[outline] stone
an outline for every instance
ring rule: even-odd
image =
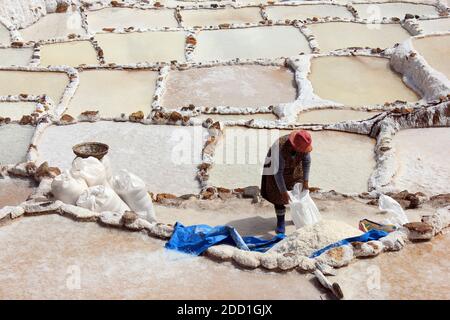
[[[97,221],[97,219],[100,215],[100,214],[84,208],[72,205],[66,204],[65,204],[61,207],[62,215],[68,216],[76,221],[91,222]]]
[[[434,236],[434,232],[433,228],[430,224],[423,222],[410,222],[412,223],[407,223],[403,225],[403,226],[409,230],[408,237],[408,239],[412,241],[421,240],[429,240]]]
[[[156,195],[156,201],[157,203],[161,203],[169,199],[173,199],[178,198],[175,195],[166,193],[160,193]]]
[[[322,254],[316,258],[316,261],[326,264],[332,267],[339,268],[348,265],[353,258],[353,247],[350,245],[345,245],[330,249]]]
[[[69,124],[74,122],[75,120],[72,116],[68,114],[64,114],[60,119],[60,123],[65,124]]]
[[[121,219],[123,214],[122,213],[114,212],[102,212],[99,217],[99,222],[105,225],[113,227],[120,227],[122,226],[122,222]]]
[[[206,251],[206,255],[211,258],[221,261],[229,260],[233,257],[234,253],[237,249],[233,246],[227,245],[222,244],[222,245],[213,246],[207,249]]]
[[[57,5],[55,12],[58,13],[62,13],[67,12],[69,5],[69,3],[63,2],[58,2]]]
[[[275,253],[265,253],[265,254],[261,256],[261,266],[269,270],[272,270],[278,268],[278,260],[279,254]]]
[[[43,162],[37,169],[34,175],[34,177],[37,181],[41,181],[44,178],[54,178],[59,175],[61,174],[61,172],[59,168],[55,167],[50,167],[48,166],[48,162]]]
[[[138,214],[132,211],[126,211],[123,215],[121,219],[123,224],[130,224],[134,222],[134,221],[138,219]]]
[[[383,244],[385,252],[386,251],[397,251],[401,250],[404,246],[407,238],[407,234],[403,231],[402,230],[398,230],[390,233],[386,236],[378,240]]]
[[[40,215],[49,214],[60,213],[60,209],[64,204],[60,201],[48,201],[46,202],[41,202],[25,203],[24,205],[25,215]]]
[[[7,218],[14,219],[18,217],[23,215],[25,212],[24,208],[23,208],[19,206],[6,206],[0,209],[0,220]]]
[[[129,120],[133,122],[141,122],[144,118],[144,113],[142,111],[138,111],[133,113],[129,116]]]
[[[261,260],[262,254],[258,252],[245,251],[241,250],[236,250],[233,255],[233,261],[243,268],[254,269],[259,267],[261,263]]]

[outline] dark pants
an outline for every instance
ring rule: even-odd
[[[286,208],[285,205],[281,205],[275,204],[274,207],[275,207],[275,211],[277,216],[284,216],[286,212]]]

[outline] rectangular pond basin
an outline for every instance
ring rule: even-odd
[[[66,112],[72,116],[76,116],[85,111],[100,111],[100,115],[108,117],[116,117],[123,113],[128,115],[139,110],[144,112],[147,115],[150,111],[150,107],[153,100],[153,94],[155,90],[156,82],[158,75],[158,71],[136,70],[86,70],[80,73],[80,84]]]
[[[391,70],[388,59],[375,57],[352,56],[352,57],[331,57],[320,57],[312,59],[311,64],[311,72],[308,77],[312,84],[315,94],[324,99],[330,100],[350,106],[356,106],[382,104],[399,100],[413,102],[421,99],[416,93],[404,84],[400,75]]]
[[[27,200],[27,198],[34,192],[35,184],[31,181],[26,179],[12,178],[0,178],[0,209],[6,206],[16,206]]]
[[[442,73],[450,80],[450,66],[449,62],[450,52],[450,35],[442,35],[438,36],[433,36],[422,38],[417,39],[413,39],[413,46],[425,59],[431,67]]]
[[[35,112],[36,108],[36,102],[25,102],[19,101],[21,102],[0,102],[0,117],[7,118],[7,117],[11,119],[12,120],[19,120],[21,119],[23,115],[29,115],[34,112]]]
[[[319,187],[325,190],[333,190],[346,193],[358,193],[367,191],[367,182],[375,165],[374,150],[375,141],[368,137],[360,135],[327,131],[312,132],[313,146],[310,182],[310,187]],[[225,137],[217,146],[214,158],[215,163],[211,169],[209,183],[214,186],[230,188],[243,187],[255,185],[260,186],[262,170],[266,154],[273,142],[279,137],[291,132],[286,130],[248,129],[244,128],[226,128]]]
[[[0,126],[0,165],[11,165],[19,163],[26,161],[26,155],[32,138],[36,127],[30,126],[23,126],[16,124],[8,124]]]
[[[103,30],[103,28],[127,28],[131,27],[144,29],[149,28],[178,27],[178,24],[175,18],[175,14],[174,10],[156,9],[145,10],[134,8],[106,8],[99,10],[87,12],[87,19],[90,32],[98,32]]]
[[[338,49],[342,49],[350,47],[362,47],[379,48],[383,49],[393,47],[396,43],[400,43],[411,36],[400,24],[366,24],[346,22],[330,22],[328,23],[321,23],[308,25],[317,39],[321,52],[328,52]]]
[[[100,46],[104,51],[105,59],[107,63],[130,64],[141,62],[147,62],[151,63],[160,62],[168,62],[175,60],[181,62],[185,61],[185,33],[176,31],[174,32],[153,32],[118,34],[108,33],[95,35],[98,41]]]
[[[320,18],[329,16],[332,17],[336,17],[352,19],[353,17],[349,10],[347,10],[345,6],[329,5],[323,4],[325,5],[310,5],[288,6],[267,6],[266,11],[270,20],[278,21],[293,20],[304,20],[308,18],[313,18],[315,17]]]
[[[32,25],[19,31],[24,39],[27,41],[32,41],[47,40],[49,39],[65,37],[70,34],[85,35],[86,33],[81,24],[81,15],[77,12],[73,12],[71,13],[56,13],[48,14]]]
[[[417,21],[420,27],[423,31],[425,33],[430,33],[439,32],[450,31],[450,18],[442,18],[444,19],[423,20],[421,20]]]
[[[357,10],[358,14],[361,19],[368,19],[369,21],[380,20],[384,17],[390,18],[393,17],[397,17],[404,20],[405,15],[408,14],[423,16],[437,16],[438,12],[435,6],[431,5],[422,4],[406,3],[369,3],[365,4],[351,4]]]
[[[181,10],[182,21],[182,25],[186,27],[205,26],[217,26],[221,24],[234,24],[257,23],[263,20],[260,11],[260,7],[247,7],[245,8],[240,8],[236,9],[232,8],[218,9],[203,9],[185,10]]]
[[[25,66],[29,64],[33,53],[33,48],[23,48],[19,49],[13,48],[0,48],[0,66],[14,66],[12,65],[20,66]]]
[[[57,43],[53,44],[43,45],[41,48],[41,57],[40,64],[41,66],[56,65],[66,65],[76,67],[82,64],[98,64],[97,55],[95,50],[93,46],[90,41],[75,41],[73,42]]]
[[[268,27],[256,27],[241,29],[213,30],[205,31],[200,32],[197,39],[197,46],[194,53],[194,60],[198,61],[229,60],[237,58],[244,59],[273,58],[288,57],[304,53],[311,53],[309,43],[299,29],[291,26],[272,26]]]
[[[105,143],[110,147],[109,155],[113,173],[117,173],[120,169],[126,169],[135,174],[145,181],[149,191],[156,193],[172,193],[178,195],[200,192],[200,184],[196,179],[197,167],[201,160],[201,154],[206,130],[200,126],[193,126],[187,127],[163,125],[144,125],[130,122],[120,123],[109,121],[91,123],[82,123],[66,126],[54,126],[47,128],[38,143],[40,157],[38,163],[48,161],[50,165],[65,169],[70,168],[74,155],[71,147],[78,143],[94,141]]]
[[[24,94],[40,95],[47,94],[57,105],[63,94],[65,89],[69,82],[69,79],[66,73],[60,72],[45,72],[23,71],[2,71],[0,73],[0,96]]]
[[[297,119],[297,123],[302,124],[330,124],[337,123],[345,121],[358,121],[368,119],[380,113],[381,111],[372,112],[366,111],[357,110],[335,109],[324,109],[320,110],[316,110],[306,111],[299,113]]]
[[[393,138],[397,167],[397,171],[393,180],[393,186],[400,190],[407,190],[410,192],[422,192],[428,195],[433,195],[446,193],[450,193],[450,168],[449,164],[450,154],[450,128],[427,128],[423,129],[410,129],[397,132]]]
[[[296,97],[296,87],[294,83],[294,74],[290,69],[282,67],[247,65],[236,65],[234,66],[221,66],[202,68],[193,68],[181,71],[170,71],[166,81],[166,89],[162,99],[162,105],[169,108],[177,108],[190,105],[212,107],[218,106],[251,107],[265,106],[294,101]]]
[[[9,31],[4,25],[0,23],[0,44],[5,45],[9,45],[10,43],[10,35]]]

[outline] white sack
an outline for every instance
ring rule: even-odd
[[[291,209],[291,215],[296,228],[298,229],[307,225],[311,225],[316,223],[321,220],[321,216],[319,211],[309,194],[309,190],[302,190],[302,187],[298,182],[294,187],[292,191],[289,192],[290,200],[289,205]]]
[[[156,219],[152,200],[147,191],[146,186],[144,181],[135,175],[126,170],[122,170],[111,179],[111,184],[114,190],[127,204],[131,209],[143,218],[151,222],[156,221]]]
[[[408,219],[402,208],[400,204],[392,198],[386,195],[381,194],[379,198],[379,209],[382,211],[387,213],[391,215],[391,218],[388,219],[384,221],[388,224],[400,225],[401,226],[406,223],[408,223]]]
[[[102,186],[97,186],[91,187],[84,191],[79,198],[76,204],[81,207],[88,209],[92,211],[102,213],[100,212],[108,211],[120,213],[124,213],[125,211],[129,211],[130,209],[114,191],[110,187]]]
[[[74,205],[80,196],[88,187],[85,181],[81,178],[74,178],[67,169],[66,171],[56,177],[55,177],[51,185],[51,190],[56,199],[68,204]]]
[[[76,178],[83,178],[86,182],[89,187],[100,185],[109,185],[106,179],[106,171],[104,166],[97,158],[91,157],[85,159],[78,157],[73,161],[71,172],[72,176]]]
[[[110,159],[108,155],[106,155],[102,158],[101,162],[103,165],[105,169],[105,173],[106,179],[109,183],[111,183],[112,175],[112,171],[111,166]]]

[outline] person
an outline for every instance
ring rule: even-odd
[[[288,190],[292,190],[296,183],[302,183],[304,189],[309,189],[308,181],[311,163],[312,139],[310,133],[304,130],[293,130],[290,134],[282,136],[272,145],[267,154],[264,165],[261,183],[261,196],[274,205],[277,218],[276,233],[285,233],[285,220],[286,206],[289,202],[289,197]]]

